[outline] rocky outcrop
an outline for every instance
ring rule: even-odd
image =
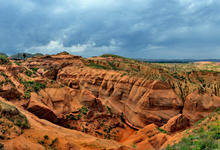
[[[31,112],[37,116],[42,119],[45,119],[54,123],[57,123],[58,122],[58,118],[52,110],[41,102],[40,99],[37,94],[33,93],[32,92],[31,98],[28,103],[26,109]]]
[[[11,100],[20,99],[20,98],[22,94],[15,88],[13,88],[6,90],[1,90],[0,88],[0,96],[6,99],[7,100]]]
[[[145,149],[156,150],[160,149],[161,146],[171,137],[166,134],[162,133],[158,130],[158,126],[154,124],[149,124],[151,125],[148,125],[138,131],[127,137],[122,143],[126,145],[132,145],[138,149],[144,150]]]
[[[190,122],[191,124],[201,119],[207,115],[211,112],[213,112],[215,109],[220,107],[220,98],[214,95],[208,93],[200,94],[196,91],[197,92],[192,93],[189,95],[187,97],[184,104],[183,114],[188,118],[190,119]]]
[[[149,143],[157,150],[160,149],[161,146],[168,140],[169,136],[163,133],[160,133],[154,136],[149,139]]]
[[[109,71],[90,69],[91,68],[83,69],[79,69],[75,67],[65,67],[58,74],[57,80],[67,85],[71,88],[77,91],[82,91],[85,89],[91,91],[90,98],[97,98],[101,99],[102,103],[109,105],[117,112],[123,112],[130,122],[138,127],[142,127],[153,122],[155,119],[158,123],[158,125],[163,125],[159,123],[163,119],[162,123],[168,121],[172,117],[176,115],[180,112],[180,109],[183,105],[182,101],[178,98],[170,86],[162,82],[156,81],[152,82],[144,79],[126,76],[121,76],[121,74],[114,71]],[[169,113],[165,114],[160,110],[169,110]],[[81,95],[79,101],[84,101],[84,99]],[[140,121],[143,117],[144,122]],[[147,116],[143,114],[152,114]],[[81,94],[84,92],[80,92]]]
[[[168,132],[175,132],[180,130],[184,130],[186,128],[190,126],[190,120],[183,115],[181,114],[178,115],[172,118],[162,127],[160,127]]]

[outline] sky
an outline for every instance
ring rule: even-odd
[[[194,59],[215,58],[220,59],[220,0],[0,0],[0,51],[9,55],[21,52],[50,54],[54,54],[63,51],[67,51],[72,54],[87,57],[96,56],[104,54],[115,54],[133,58],[160,59],[174,59],[187,58]]]

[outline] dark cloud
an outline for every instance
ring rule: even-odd
[[[219,27],[220,23],[220,2],[217,0],[202,0],[198,1],[192,0],[125,0],[118,1],[114,0],[81,0],[77,1],[67,0],[16,0],[10,1],[0,0],[0,51],[10,54],[23,51],[31,52],[54,53],[65,50],[78,55],[89,56],[99,55],[105,53],[112,53],[122,55],[129,57],[156,58],[220,58],[220,31]]]

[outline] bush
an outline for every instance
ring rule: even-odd
[[[48,135],[44,135],[44,139],[47,140],[49,139],[49,136]]]
[[[30,99],[31,98],[31,94],[30,90],[26,90],[28,91],[24,91],[24,97],[23,95],[24,99]]]
[[[158,130],[163,133],[167,133],[167,131],[159,127]]]
[[[30,77],[31,77],[33,73],[31,71],[27,70],[26,69],[25,74]]]
[[[21,63],[17,62],[18,61],[13,62],[19,66],[21,66]]]
[[[0,55],[0,64],[5,64],[9,63],[9,58],[8,60],[7,56],[3,55]]]
[[[38,82],[30,81],[25,81],[24,84],[25,88],[31,88],[32,90],[33,91],[38,92],[42,89],[46,88],[46,85]]]

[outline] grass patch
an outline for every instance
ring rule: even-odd
[[[99,57],[108,57],[119,58],[126,59],[126,58],[118,55],[110,54],[104,54]]]
[[[46,84],[43,84],[38,82],[32,81],[28,81],[20,79],[20,81],[24,86],[26,90],[26,92],[34,92],[32,91],[37,92],[38,92],[42,89],[45,89],[46,88]]]
[[[33,73],[32,71],[26,70],[25,72],[25,76],[26,75],[30,77],[32,77]]]
[[[107,67],[102,65],[96,64],[92,62],[86,66],[91,67],[97,69],[109,69]]]
[[[21,66],[21,63],[20,63],[16,61],[13,62],[19,66]]]
[[[167,131],[159,127],[158,130],[163,133],[167,133]]]

